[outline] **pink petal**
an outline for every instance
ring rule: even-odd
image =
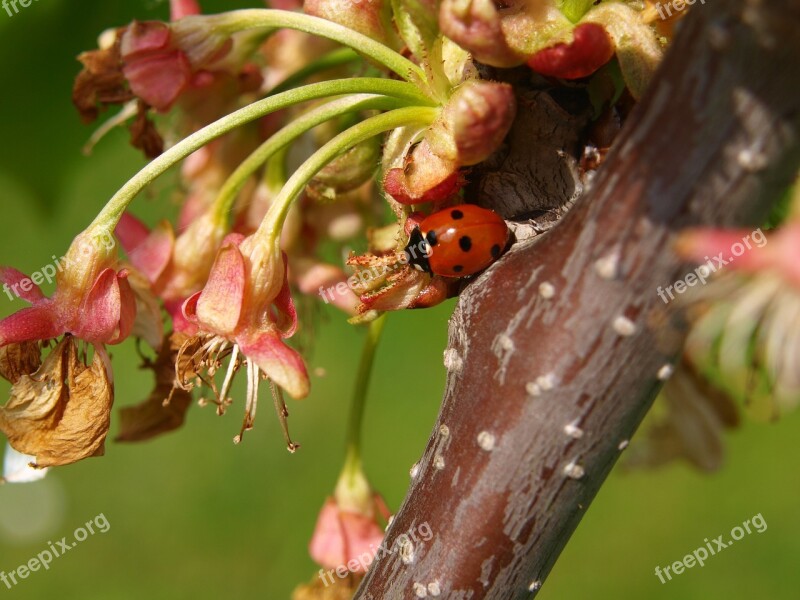
[[[182,333],[190,337],[198,334],[198,328],[195,323],[189,320],[186,315],[184,306],[192,299],[191,308],[193,318],[196,318],[196,306],[200,293],[199,292],[184,301],[179,300],[165,301],[164,304],[165,309],[172,318],[173,324],[173,331]]]
[[[335,568],[346,563],[344,547],[344,533],[338,517],[339,510],[334,499],[329,498],[325,503],[318,517],[314,532],[309,545],[309,554],[314,561],[326,569]]]
[[[296,399],[304,398],[309,392],[309,380],[305,364],[299,353],[285,344],[277,330],[271,329],[249,337],[237,338],[241,351],[249,358],[253,360],[262,371],[272,380]]]
[[[28,341],[45,340],[55,338],[65,332],[55,309],[55,304],[51,301],[47,300],[32,307],[23,309],[7,317],[0,322],[0,346]]]
[[[148,21],[144,22],[134,21],[128,28],[123,35],[120,48],[121,56],[126,62],[142,56],[166,50],[170,47],[171,31],[167,24],[156,21]]]
[[[120,343],[129,337],[133,329],[137,312],[136,301],[136,297],[130,284],[127,278],[128,276],[127,271],[123,270],[117,274],[117,281],[119,289],[120,299],[120,308],[118,334],[107,343],[112,344],[116,344]]]
[[[208,329],[222,335],[232,334],[238,325],[242,310],[245,286],[245,261],[238,247],[233,242],[228,241],[220,248],[205,287],[197,303],[197,316],[204,329]]]
[[[186,16],[201,14],[201,8],[196,0],[170,0],[170,20],[175,21]]]
[[[130,213],[124,212],[115,229],[115,234],[126,253],[129,253],[143,244],[150,234],[150,231],[144,223]]]
[[[384,532],[374,520],[359,514],[340,510],[333,499],[328,499],[320,512],[312,539],[309,546],[309,552],[314,561],[327,569],[343,566],[349,569],[348,563],[354,560],[356,564],[352,572],[363,573],[367,570],[383,540]]]
[[[288,259],[285,253],[283,253],[284,275],[283,284],[278,295],[274,300],[274,304],[278,314],[277,324],[282,333],[283,337],[291,337],[296,331],[298,321],[297,316],[297,312],[292,298],[288,281]]]
[[[172,257],[175,243],[174,232],[170,223],[162,220],[153,230],[149,236],[138,245],[126,251],[132,264],[147,277],[152,284],[156,283],[167,267]]]
[[[24,274],[10,267],[0,267],[0,281],[4,286],[3,290],[10,298],[12,293],[29,302],[34,304],[44,299],[44,296],[40,288],[35,284]],[[22,286],[22,281],[27,281],[27,292]],[[16,289],[13,288],[16,284]]]
[[[123,73],[129,84],[133,93],[158,111],[165,112],[169,109],[188,85],[191,79],[192,68],[185,54],[179,50],[169,52],[150,57],[138,58],[125,64],[123,68]]]
[[[100,273],[91,289],[78,310],[78,314],[72,315],[71,320],[73,324],[72,331],[77,337],[90,342],[103,344],[108,343],[118,343],[127,328],[129,334],[132,326],[132,320],[130,316],[130,305],[133,304],[133,314],[135,318],[135,299],[129,285],[125,279],[125,275],[119,278],[115,271],[109,268]]]
[[[196,325],[198,324],[197,307],[199,299],[203,292],[196,292],[196,293],[188,297],[183,303],[181,307],[181,313],[184,319],[189,323]]]

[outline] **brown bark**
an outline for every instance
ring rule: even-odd
[[[527,598],[538,589],[660,388],[659,371],[678,357],[685,332],[679,313],[670,312],[655,291],[685,276],[688,268],[669,250],[676,231],[688,225],[746,226],[759,224],[780,192],[790,183],[800,164],[800,95],[795,77],[800,71],[800,1],[721,0],[692,8],[651,89],[632,115],[592,188],[552,231],[514,249],[464,291],[452,319],[446,361],[450,373],[441,412],[406,500],[387,533],[386,546],[394,548],[400,535],[427,523],[434,534],[430,542],[419,539],[377,559],[355,598],[389,600],[424,597],[513,599]]]

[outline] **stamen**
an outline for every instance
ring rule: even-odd
[[[227,395],[228,395],[232,382],[233,378],[239,367],[238,360],[239,349],[238,344],[234,344],[233,347],[227,373],[220,392],[220,397],[223,403],[228,401]]]
[[[255,412],[255,407],[257,404],[257,398],[259,383],[259,369],[251,360],[246,359],[247,368],[247,391],[245,411],[242,427],[239,434],[233,438],[236,445],[241,442],[245,431],[251,430],[253,426],[253,419]]]
[[[283,397],[282,389],[270,380],[270,386],[277,415],[282,428],[289,452],[293,453],[300,448],[300,444],[293,443],[290,437],[287,418],[290,416]]]

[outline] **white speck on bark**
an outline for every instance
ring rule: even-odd
[[[429,594],[434,597],[439,597],[441,593],[441,587],[438,580],[428,584],[428,588],[427,589]]]
[[[540,590],[542,586],[542,582],[539,580],[535,580],[530,583],[528,587],[528,590],[532,592]]]
[[[497,342],[501,349],[507,352],[513,351],[515,347],[513,340],[509,336],[505,334],[498,335]]]
[[[674,373],[674,367],[670,364],[664,364],[658,372],[657,376],[660,381],[665,381],[669,379]]]
[[[401,536],[398,539],[398,543],[401,560],[404,564],[409,565],[414,562],[415,554],[415,549],[413,544],[407,536]]]
[[[613,328],[618,335],[625,337],[629,337],[635,334],[637,330],[635,323],[625,316],[618,316],[613,323]]]
[[[619,255],[617,251],[615,251],[610,254],[597,260],[594,265],[596,271],[601,278],[608,280],[612,280],[617,277],[619,270]]]
[[[445,462],[444,458],[440,455],[436,455],[433,461],[433,465],[436,470],[443,470],[445,467]]]
[[[564,467],[563,471],[566,476],[573,479],[580,479],[584,477],[585,473],[585,469],[574,461],[572,461]]]
[[[445,424],[442,424],[439,429],[439,433],[442,437],[446,438],[450,436],[450,431],[449,427]]]
[[[618,449],[621,451],[625,450],[628,446],[629,444],[629,440],[622,440],[618,446]]]
[[[427,589],[425,585],[420,583],[415,583],[413,587],[416,597],[421,598],[427,598]]]
[[[543,282],[539,287],[539,294],[542,298],[547,299],[551,299],[555,296],[556,292],[556,288],[552,284],[548,282]]]
[[[463,360],[455,348],[450,348],[444,351],[444,365],[447,370],[453,372],[460,372],[463,367]]]
[[[416,478],[419,473],[420,469],[420,467],[419,463],[415,463],[411,468],[409,473],[411,478]]]
[[[585,432],[577,426],[578,419],[566,425],[564,429],[565,434],[577,440],[582,438]]]
[[[478,445],[484,450],[488,452],[492,451],[494,449],[496,440],[494,435],[487,431],[483,431],[478,434],[477,439]]]
[[[757,172],[763,170],[768,165],[768,158],[764,153],[750,148],[744,148],[737,154],[737,161],[742,168],[750,172]]]

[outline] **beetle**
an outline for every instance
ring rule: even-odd
[[[483,270],[500,257],[508,242],[510,232],[504,220],[493,211],[469,204],[462,204],[438,211],[426,217],[411,233],[405,250],[409,263],[416,269],[430,274],[454,278],[469,276]]]

